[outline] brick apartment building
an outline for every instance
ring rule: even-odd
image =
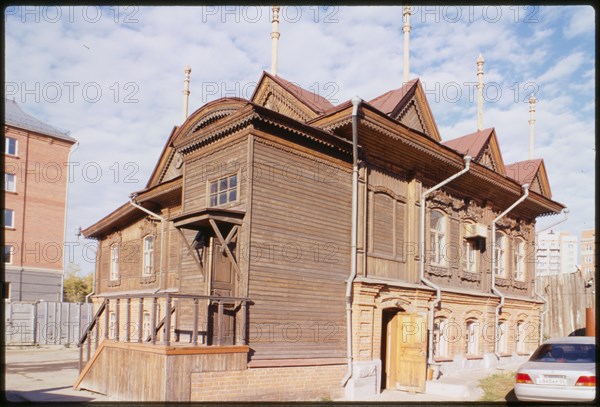
[[[5,158],[4,170],[5,174],[4,195],[5,204],[3,213],[4,235],[3,260],[4,264],[3,293],[4,299],[16,301],[62,301],[61,285],[64,268],[63,263],[68,172],[68,159],[71,148],[76,142],[66,131],[60,130],[43,122],[28,114],[13,100],[5,99]]]
[[[590,230],[586,230],[582,231],[581,236],[580,245],[581,243],[581,270],[587,274],[589,273],[593,276],[595,269],[595,229]]]

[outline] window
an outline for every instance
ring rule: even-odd
[[[146,341],[146,340],[150,335],[150,313],[144,311],[143,316],[142,339],[142,342]]]
[[[5,245],[3,250],[4,262],[6,264],[12,264],[13,260],[14,248],[12,245]]]
[[[10,209],[5,209],[4,212],[4,227],[7,228],[14,228],[14,210]]]
[[[115,244],[111,245],[110,251],[111,255],[110,262],[110,279],[111,281],[115,281],[119,279],[119,246],[116,242]]]
[[[445,250],[446,244],[446,217],[442,212],[436,211],[432,211],[430,221],[430,260],[432,264],[445,265],[445,259],[443,255],[443,250]]]
[[[449,349],[448,332],[448,322],[446,318],[441,318],[436,320],[434,324],[434,330],[435,352],[435,357],[442,358],[448,357]]]
[[[110,312],[109,317],[109,339],[115,339],[116,327],[116,313],[114,312]]]
[[[235,174],[230,176],[221,178],[210,182],[209,187],[210,206],[212,207],[226,204],[237,200],[238,190],[237,174]]]
[[[525,334],[526,336],[525,328],[525,324],[522,320],[517,323],[517,340],[516,338],[517,346],[517,352],[520,353],[525,353]]]
[[[17,147],[18,143],[16,139],[8,137],[6,137],[5,142],[5,154],[16,156],[18,151]]]
[[[153,273],[153,267],[154,237],[152,236],[146,236],[143,240],[143,265],[142,276],[151,276]]]
[[[471,240],[464,239],[463,243],[462,264],[463,270],[466,272],[475,273],[477,269],[476,268],[476,249],[475,242]]]
[[[7,173],[5,175],[5,191],[8,192],[16,192],[16,175]]]
[[[513,255],[513,260],[514,276],[515,280],[520,281],[524,281],[525,277],[525,263],[524,259],[525,259],[524,247],[525,245],[523,239],[517,239],[515,243]]]
[[[497,232],[496,235],[496,242],[494,250],[495,261],[494,266],[494,271],[497,276],[501,277],[505,277],[505,268],[506,246],[506,238],[504,234]]]
[[[592,261],[592,256],[586,256],[585,258],[585,262],[587,263],[591,263]]]
[[[6,300],[6,299],[10,299],[10,284],[9,282],[5,282],[3,283],[2,292],[2,298]]]
[[[466,326],[466,355],[478,355],[479,351],[479,345],[478,341],[479,331],[479,324],[477,320],[468,320]]]
[[[507,324],[504,320],[498,324],[498,352],[501,354],[506,354],[508,351],[508,337]]]

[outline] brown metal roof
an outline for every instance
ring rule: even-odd
[[[521,184],[526,183],[531,183],[538,171],[539,167],[542,163],[542,159],[535,159],[531,160],[526,160],[507,165],[505,166],[507,175]]]
[[[473,133],[450,140],[441,143],[447,146],[462,154],[471,156],[475,159],[483,152],[493,132],[493,128],[486,128],[488,129],[479,130]]]
[[[390,114],[395,110],[398,105],[408,93],[411,88],[417,84],[418,77],[407,82],[400,88],[393,90],[387,92],[375,98],[368,102],[372,106],[376,108],[386,114]]]
[[[331,109],[335,106],[325,98],[320,95],[305,89],[276,75],[272,75],[266,72],[263,73],[286,89],[314,111],[320,114]]]

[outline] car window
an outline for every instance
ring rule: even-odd
[[[538,362],[565,363],[595,363],[595,344],[558,344],[546,344],[539,347],[528,360]]]

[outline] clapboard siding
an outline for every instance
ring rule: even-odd
[[[247,193],[246,195],[247,184],[244,180],[247,176],[247,146],[245,139],[241,138],[233,141],[226,139],[219,142],[220,146],[203,155],[195,156],[192,160],[185,162],[185,180],[183,194],[184,212],[188,213],[204,209],[208,206],[207,193],[207,182],[237,173],[238,177],[238,202],[222,206],[228,209],[245,209]]]
[[[249,287],[249,297],[254,301],[249,315],[250,345],[254,352],[252,359],[340,357],[345,356],[345,283],[350,271],[351,195],[351,173],[333,164],[319,162],[319,166],[328,166],[335,175],[322,181],[315,175],[316,161],[293,149],[257,139],[254,148],[254,160],[272,169],[268,176],[254,177],[253,192]]]

